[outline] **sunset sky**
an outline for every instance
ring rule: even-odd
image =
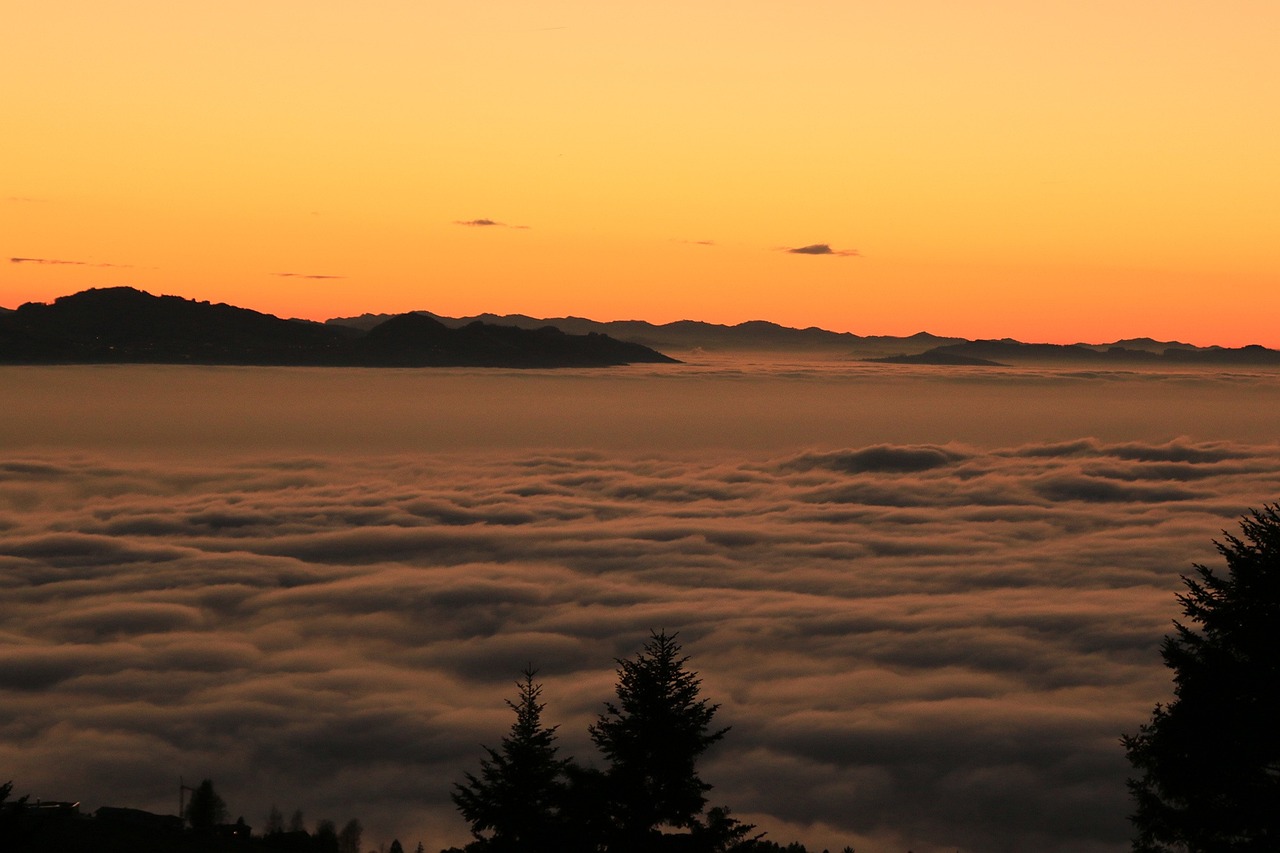
[[[22,1],[6,5],[0,72],[6,82],[0,152],[0,305],[10,308],[96,286],[125,285],[307,318],[425,309],[452,315],[486,312],[726,322],[760,319],[869,334],[933,333],[1053,341],[1101,341],[1142,334],[1203,344],[1280,346],[1280,6],[1270,0],[1211,3],[1073,0],[732,3],[473,0],[254,0]]]

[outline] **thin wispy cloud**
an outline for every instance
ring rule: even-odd
[[[307,279],[318,280],[341,279],[347,278],[347,276],[339,275],[315,274],[308,274],[288,272],[277,272],[270,274],[278,277]]]
[[[19,264],[84,266],[100,268],[133,268],[133,265],[89,262],[85,261],[61,259],[19,257],[10,257],[10,263]]]
[[[461,226],[482,228],[487,227],[507,228],[523,230],[527,230],[531,226],[510,224],[487,218],[480,218],[471,220],[457,220],[453,223]]]
[[[799,247],[788,247],[781,250],[791,254],[837,256],[856,257],[861,256],[861,252],[853,249],[844,249],[846,250],[833,249],[829,244],[821,243],[817,243]]]

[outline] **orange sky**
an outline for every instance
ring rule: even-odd
[[[728,322],[757,318],[871,334],[935,333],[1057,341],[1100,341],[1141,334],[1200,343],[1280,345],[1280,6],[1272,0],[1215,3],[1059,0],[735,3],[478,0],[220,0],[47,0],[9,4],[0,58],[5,114],[0,143],[0,306],[119,284],[309,318],[414,309]],[[816,244],[851,254],[791,254],[786,249]]]

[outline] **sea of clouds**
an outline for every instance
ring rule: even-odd
[[[37,797],[175,811],[179,782],[211,778],[235,815],[260,828],[270,807],[366,825],[366,847],[396,838],[434,850],[467,839],[448,792],[508,730],[513,683],[526,663],[535,666],[564,754],[598,764],[585,730],[613,693],[615,658],[633,655],[652,629],[676,630],[729,734],[703,762],[713,804],[727,805],[779,841],[876,851],[1118,851],[1127,848],[1126,764],[1120,744],[1171,691],[1157,648],[1178,612],[1179,575],[1217,559],[1212,544],[1249,507],[1280,500],[1279,377],[1266,373],[1147,374],[828,367],[770,362],[603,372],[351,371],[135,367],[1,369],[0,460],[0,778]]]

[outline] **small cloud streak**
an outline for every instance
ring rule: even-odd
[[[336,275],[310,274],[306,274],[290,272],[279,272],[270,274],[278,277],[297,278],[316,280],[344,279],[348,276]]]
[[[17,257],[10,257],[10,263],[17,264],[58,265],[86,266],[100,268],[132,268],[132,265],[128,265],[108,263],[95,263],[75,260]]]
[[[453,224],[469,227],[495,227],[527,230],[531,226],[523,225],[514,225],[487,218],[480,218],[471,220],[456,220]]]
[[[858,250],[840,250],[834,249],[828,244],[820,243],[803,246],[783,249],[788,253],[792,254],[811,255],[823,255],[857,257],[862,256]]]

